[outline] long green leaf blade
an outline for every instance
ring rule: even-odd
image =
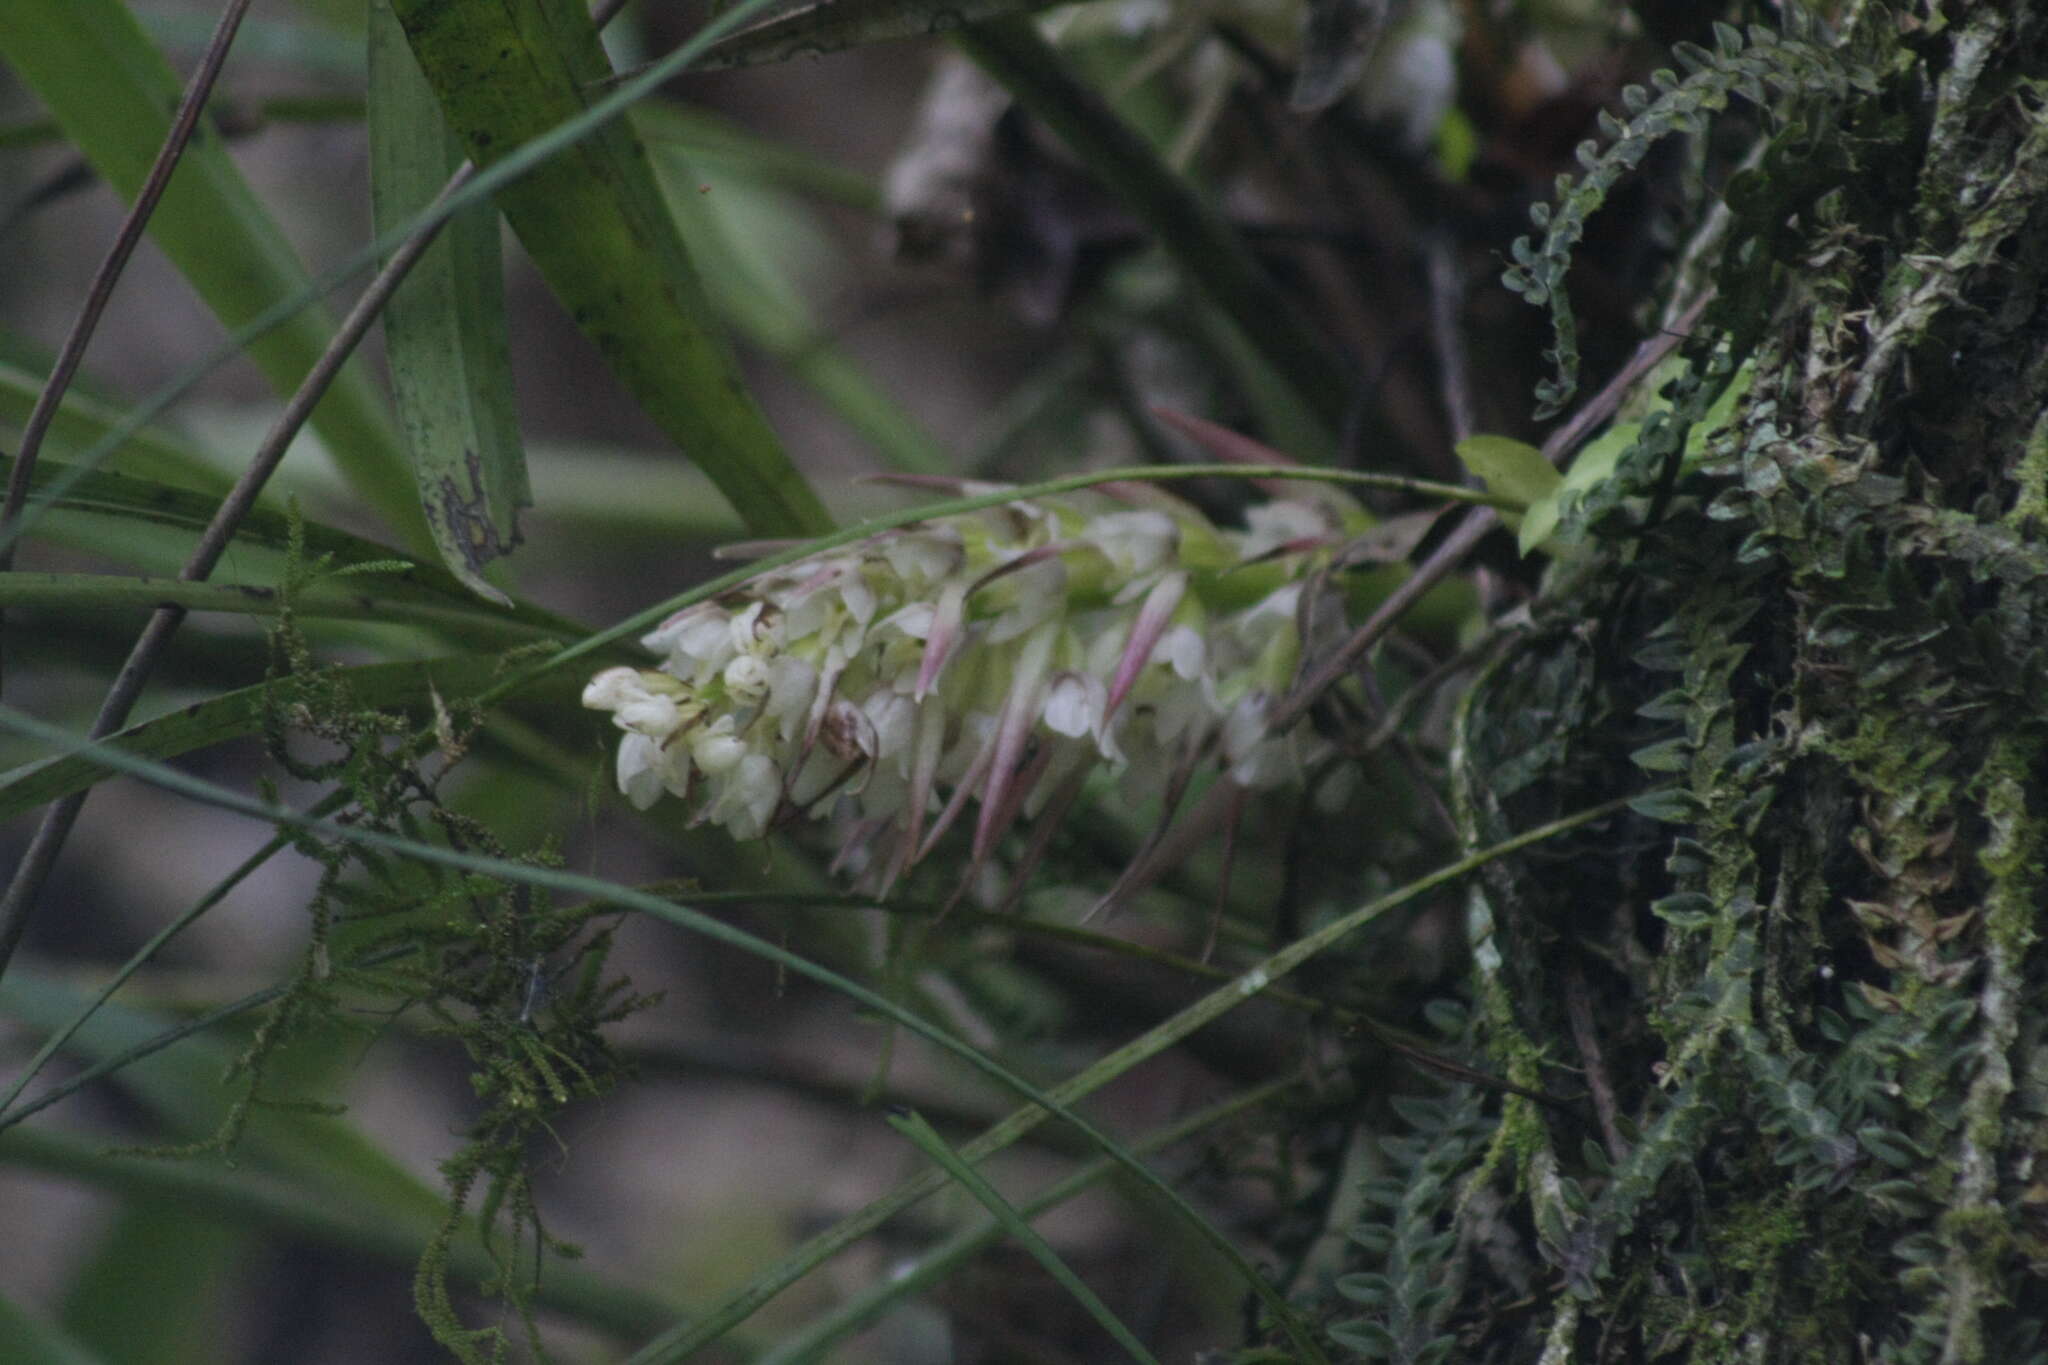
[[[444,563],[463,583],[488,600],[509,605],[506,594],[483,578],[484,565],[509,553],[521,540],[517,514],[532,501],[515,407],[506,325],[497,212],[485,203],[456,213],[389,302],[382,317],[395,402],[423,508]],[[374,0],[370,8],[368,115],[373,222],[382,236],[431,203],[464,158],[386,0]]]
[[[257,683],[128,727],[119,736],[129,752],[166,759],[256,732],[261,728],[265,686]],[[424,699],[432,689],[448,699],[473,695],[488,685],[496,673],[496,661],[488,656],[460,656],[432,661],[374,664],[339,670],[354,694],[364,705],[395,705]],[[0,775],[0,822],[90,786],[104,776],[104,770],[74,755],[30,762]]]
[[[546,635],[570,640],[588,633],[580,624],[524,602],[514,602],[508,613],[480,607],[451,573],[418,563],[403,569],[328,581],[311,590],[335,603],[353,594],[361,607],[346,614],[373,619],[372,600],[402,600],[426,611],[414,617],[419,623],[451,625],[487,638],[510,640]],[[213,515],[217,499],[184,488],[105,472],[78,475],[75,469],[40,461],[31,486],[32,496],[59,482],[70,484],[55,507],[110,528],[92,547],[133,563],[139,558],[122,555],[115,531],[134,543],[144,526],[199,532]],[[236,534],[237,565],[243,578],[259,578],[272,569],[281,577],[290,530],[287,515],[259,507],[244,519]],[[301,523],[305,553],[330,557],[335,568],[403,560],[392,549],[318,523]],[[184,583],[168,589],[173,600],[218,601],[224,609],[236,609],[222,593],[248,594],[251,587]],[[10,600],[33,601],[42,593],[15,575],[0,579],[0,592],[17,594]],[[86,540],[72,534],[60,514],[45,530],[51,540]],[[114,595],[135,601],[136,588],[113,588]],[[251,599],[242,609],[267,613],[263,600]],[[257,586],[258,597],[274,600],[272,588]],[[11,461],[0,457],[0,479],[11,469]]]
[[[0,607],[35,606],[76,610],[95,610],[122,607],[150,610],[163,605],[177,605],[192,611],[267,616],[280,614],[286,602],[278,588],[256,583],[204,582],[113,574],[68,574],[18,571],[0,575]],[[400,574],[326,579],[306,588],[291,601],[292,610],[302,618],[371,621],[439,627],[473,634],[507,646],[558,637],[559,632],[545,626],[523,625],[484,612],[468,602],[451,602],[444,594],[409,583]]]
[[[42,1171],[119,1193],[174,1199],[187,1208],[262,1231],[400,1265],[415,1264],[442,1217],[438,1209],[415,1213],[392,1205],[301,1190],[247,1169],[229,1171],[214,1163],[108,1155],[100,1142],[26,1125],[0,1133],[0,1164]],[[551,1265],[534,1292],[537,1303],[625,1336],[641,1336],[674,1319],[677,1306],[572,1263]],[[54,1334],[55,1329],[9,1319],[10,1306],[0,1297],[0,1360],[27,1365],[95,1365],[101,1358],[85,1353],[36,1355],[23,1347],[33,1329]],[[460,1236],[452,1247],[451,1268],[455,1276],[476,1283],[490,1279],[498,1270],[475,1236]]]
[[[624,124],[608,124],[499,192],[498,203],[555,293],[635,398],[713,481],[755,533],[767,535],[817,534],[832,524],[822,505],[792,464],[740,378],[735,363],[713,325],[704,291],[660,194],[642,147]],[[392,0],[421,67],[472,160],[484,167],[585,110],[613,75],[581,0]]]
[[[1103,1301],[1067,1266],[1017,1209],[966,1160],[953,1150],[927,1121],[915,1113],[889,1116],[889,1122],[978,1201],[1001,1225],[1133,1359],[1147,1365],[1157,1365],[1156,1359]]]
[[[179,91],[175,76],[120,0],[9,0],[0,6],[0,56],[32,89],[89,162],[125,200],[133,198],[167,132]],[[300,262],[217,138],[202,133],[188,148],[150,224],[151,235],[223,324],[233,330],[308,283]],[[398,444],[381,400],[359,366],[348,368],[314,412],[314,426],[356,490],[409,545],[429,543]],[[323,310],[307,309],[248,346],[250,357],[279,391],[291,392],[330,340],[331,322]]]
[[[883,1015],[1026,1099],[1026,1109],[1012,1119],[1023,1127],[1044,1117],[1059,1117],[1113,1159],[1218,1254],[1265,1306],[1304,1362],[1327,1361],[1303,1319],[1234,1244],[1181,1195],[1065,1103],[947,1031],[872,990],[809,959],[696,910],[617,883],[470,853],[351,825],[244,796],[125,751],[111,741],[88,742],[71,754],[144,779],[153,786],[202,799],[208,804],[261,819],[404,854],[422,862],[473,871],[635,911],[775,963]],[[1384,908],[1376,903],[1315,932],[1268,960],[1289,970]],[[1212,1019],[1270,983],[1264,968],[1225,986],[1177,1018],[1209,1010],[1194,1026]],[[77,743],[77,737],[0,705],[0,726],[47,743]],[[677,1347],[664,1335],[634,1357],[673,1358]],[[976,1158],[988,1151],[986,1134],[967,1150]],[[1129,1047],[1111,1056],[1121,1061]],[[1542,831],[1554,834],[1562,822]]]

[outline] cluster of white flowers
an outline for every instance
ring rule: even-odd
[[[1252,511],[1246,531],[1219,530],[1190,506],[1151,489],[1128,490],[1129,504],[1098,493],[1025,501],[903,528],[759,574],[734,593],[683,609],[643,639],[661,658],[656,669],[610,668],[587,684],[584,705],[609,712],[624,734],[616,767],[621,790],[642,809],[667,792],[692,804],[695,816],[752,839],[789,813],[839,814],[856,848],[887,882],[917,860],[975,803],[973,854],[978,863],[1019,816],[1054,819],[1101,764],[1119,772],[1136,801],[1211,761],[1246,789],[1281,784],[1322,750],[1308,727],[1269,735],[1266,714],[1298,664],[1297,602],[1307,573],[1357,522],[1341,498],[1270,502]]]

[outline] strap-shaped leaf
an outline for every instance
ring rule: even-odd
[[[722,338],[714,328],[704,291],[658,189],[643,150],[626,125],[611,122],[499,192],[498,204],[558,297],[630,392],[721,490],[754,533],[805,536],[830,529],[830,518],[787,456],[743,383]],[[585,109],[613,75],[581,0],[392,0],[421,67],[454,131],[476,164],[487,165]]]
[[[259,731],[266,685],[257,683],[125,728],[114,739],[126,752],[155,759],[170,758]],[[423,702],[435,693],[446,699],[471,696],[489,686],[497,671],[497,659],[487,655],[465,655],[429,661],[365,665],[340,670],[355,698],[363,705],[382,706]],[[105,777],[105,769],[75,755],[27,763],[0,775],[0,822],[85,788]]]
[[[177,78],[119,0],[7,0],[0,4],[0,58],[29,85],[95,170],[124,198],[133,198],[166,134],[179,94]],[[149,226],[151,236],[225,326],[237,328],[308,282],[303,267],[216,137],[203,132],[189,145]],[[358,493],[411,545],[425,545],[426,535],[398,442],[382,401],[358,366],[345,369],[314,414],[314,426]],[[249,345],[249,355],[278,390],[291,392],[329,341],[331,322],[324,310],[309,308]]]
[[[422,505],[442,560],[461,582],[488,600],[507,605],[511,600],[483,577],[483,568],[519,544],[518,512],[532,501],[516,412],[507,338],[497,211],[480,203],[454,215],[393,296],[382,317],[396,406]],[[380,236],[405,223],[429,204],[465,159],[385,0],[372,0],[368,43],[371,196],[374,225]]]
[[[325,578],[303,589],[290,603],[303,618],[374,621],[389,624],[419,625],[445,631],[474,643],[508,646],[560,638],[563,633],[540,626],[512,622],[467,598],[451,601],[446,593],[412,580],[411,567],[390,572]],[[124,608],[148,610],[175,604],[190,611],[265,616],[279,614],[285,602],[278,588],[253,583],[201,582],[159,577],[14,571],[0,576],[0,607],[34,606],[82,611]]]
[[[39,463],[31,487],[32,495],[61,480],[70,483],[46,532],[55,541],[81,544],[120,558],[121,538],[130,544],[145,543],[136,531],[151,525],[198,532],[209,522],[218,500],[205,494],[143,479],[97,472],[74,479],[75,471],[45,460]],[[441,614],[442,624],[487,632],[493,640],[550,636],[573,641],[588,632],[575,622],[522,601],[513,601],[508,612],[491,611],[478,605],[451,574],[436,567],[416,563],[401,570],[333,580],[334,588],[315,586],[316,593],[341,591],[410,602]],[[301,531],[306,554],[331,557],[334,567],[390,563],[403,558],[391,549],[315,522],[305,522]],[[277,564],[291,539],[288,516],[259,506],[244,519],[234,539],[243,577],[260,577],[262,570],[249,565],[245,550],[257,548],[274,556],[261,563]],[[61,515],[65,512],[92,519],[101,530],[93,537],[71,534]],[[245,588],[183,584],[178,593],[245,593]],[[10,470],[12,461],[0,456],[0,478]],[[147,555],[135,555],[123,562],[147,564]]]

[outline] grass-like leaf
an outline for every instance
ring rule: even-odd
[[[970,1164],[951,1148],[931,1125],[915,1113],[890,1114],[890,1125],[906,1137],[953,1181],[969,1192],[1075,1301],[1112,1337],[1131,1359],[1151,1365],[1158,1365],[1154,1357],[1104,1302],[1070,1269],[1023,1215]]]
[[[645,152],[626,125],[609,123],[500,191],[498,204],[559,299],[631,393],[691,459],[710,476],[752,530],[761,535],[817,534],[831,526],[829,516],[789,459],[743,383],[711,316],[705,292],[652,175]],[[585,113],[613,75],[587,10],[576,0],[393,0],[419,63],[470,158],[483,167]]]
[[[821,1358],[834,1344],[870,1323],[897,1304],[929,1289],[1000,1236],[1004,1225],[992,1219],[978,1227],[962,1230],[909,1262],[893,1266],[888,1276],[836,1305],[829,1313],[781,1341],[757,1359],[756,1365],[806,1365]],[[1283,1077],[1194,1112],[1130,1145],[1134,1154],[1149,1155],[1267,1103],[1300,1082]],[[1106,1158],[1096,1158],[1018,1207],[1023,1217],[1034,1218],[1096,1185],[1117,1168]]]
[[[514,621],[447,598],[443,592],[406,581],[408,571],[324,579],[293,596],[292,609],[305,618],[373,621],[424,626],[470,635],[478,640],[514,646],[538,639],[576,638],[584,632]],[[122,607],[149,609],[172,603],[192,611],[275,616],[283,607],[283,593],[271,585],[105,574],[16,572],[0,575],[0,607],[29,606],[82,610]]]
[[[179,87],[174,75],[120,0],[11,0],[0,8],[0,55],[44,103],[91,165],[124,199],[134,196],[168,130]],[[218,140],[204,135],[193,140],[148,227],[152,237],[226,327],[238,328],[307,284],[303,267]],[[357,493],[410,545],[425,545],[426,534],[394,430],[379,396],[359,367],[347,369],[314,414],[314,424]],[[248,355],[281,392],[291,392],[324,349],[332,328],[325,311],[308,307],[247,346]]]
[[[249,1169],[228,1170],[215,1163],[114,1155],[105,1151],[103,1143],[25,1125],[0,1134],[0,1164],[67,1178],[117,1194],[174,1200],[186,1213],[404,1267],[415,1264],[440,1221],[439,1211],[429,1216],[309,1187]],[[553,1264],[534,1292],[536,1303],[575,1319],[630,1337],[642,1336],[674,1318],[681,1306],[570,1263]],[[451,1274],[475,1284],[491,1279],[499,1272],[476,1237],[462,1236],[451,1250]],[[0,1358],[9,1362],[66,1361],[71,1357],[19,1354],[6,1319],[7,1306],[0,1300]]]
[[[510,597],[483,577],[486,564],[509,553],[520,542],[519,510],[532,502],[515,404],[506,324],[498,214],[480,203],[455,214],[391,299],[382,317],[394,398],[423,509],[444,564],[466,585],[488,600],[509,605]],[[373,222],[381,235],[428,207],[464,159],[387,3],[370,6],[368,121]]]
[[[764,959],[836,992],[921,1037],[1026,1100],[1019,1131],[1048,1116],[1061,1118],[1122,1167],[1215,1251],[1262,1304],[1302,1358],[1311,1365],[1327,1360],[1304,1322],[1227,1235],[1199,1213],[1181,1195],[1075,1111],[1058,1091],[1046,1092],[943,1029],[864,986],[809,959],[696,910],[602,879],[477,855],[349,825],[241,795],[101,742],[79,745],[65,756],[143,778],[154,786],[260,820],[403,855],[424,862],[481,874],[639,913]],[[1263,969],[1216,992],[1192,1030],[1263,989],[1269,978]],[[45,742],[77,745],[77,738],[7,707],[0,707],[0,726]],[[1338,940],[1330,926],[1275,957],[1276,962],[1313,941],[1316,948],[1299,952],[1287,969]],[[1115,1075],[1139,1061],[1128,1047],[1112,1054]],[[1548,825],[1539,833],[1544,838],[1592,817]],[[1347,933],[1366,922],[1361,911],[1340,921]],[[967,1151],[976,1160],[997,1146]],[[1204,1007],[1199,1005],[1176,1019],[1192,1016]]]
[[[116,737],[131,752],[155,758],[170,758],[260,731],[266,686],[258,684],[228,692],[127,728]],[[366,706],[393,706],[423,702],[433,691],[449,700],[476,695],[490,683],[497,670],[497,660],[491,655],[466,655],[426,661],[371,664],[339,670],[353,696]],[[103,770],[74,754],[27,763],[0,775],[0,821],[10,818],[90,786],[104,776]]]
[[[394,231],[380,235],[307,283],[284,294],[246,322],[232,328],[228,336],[121,417],[117,423],[77,455],[72,478],[82,477],[156,420],[206,378],[240,356],[248,348],[293,320],[319,299],[395,247],[413,232],[425,230],[461,209],[479,203],[571,145],[606,126],[698,58],[707,45],[764,9],[766,0],[740,0],[731,9],[707,22],[693,38],[580,113],[471,177],[466,184]],[[32,504],[23,517],[0,533],[0,548],[11,544],[33,529],[39,510]],[[59,496],[69,484],[58,482]]]
[[[891,468],[940,474],[953,468],[946,451],[835,342],[809,305],[801,275],[808,258],[819,253],[824,245],[793,203],[760,181],[692,151],[687,143],[691,124],[668,108],[650,105],[636,112],[635,127],[647,135],[658,177],[678,226],[702,271],[712,302],[745,339],[767,351],[816,392]]]
[[[41,460],[31,485],[32,495],[62,484],[65,488],[46,532],[51,539],[84,546],[119,560],[150,568],[149,559],[133,552],[141,541],[135,532],[144,525],[198,533],[212,516],[217,501],[204,494],[150,480],[103,473],[85,473]],[[372,599],[412,603],[416,623],[450,626],[481,638],[515,641],[543,635],[569,640],[589,633],[577,623],[525,602],[514,602],[506,612],[479,605],[449,571],[417,563],[406,568],[334,580],[310,591],[336,604],[355,594],[364,606]],[[237,565],[248,578],[282,570],[291,527],[286,514],[258,509],[244,519],[236,534]],[[317,523],[302,523],[306,554],[330,557],[334,568],[390,564],[403,559],[393,549]],[[267,587],[183,583],[166,586],[172,600],[215,600],[224,604],[212,609],[268,612],[275,593]],[[0,579],[0,593],[17,593],[13,600],[58,602],[68,589],[47,596],[23,582]],[[113,594],[98,605],[141,601],[134,591],[102,583]],[[243,606],[217,596],[223,591],[242,596]],[[93,523],[97,531],[86,534],[74,521]],[[0,478],[11,468],[11,461],[0,456]],[[77,599],[78,605],[96,605],[90,592]]]

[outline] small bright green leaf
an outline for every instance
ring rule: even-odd
[[[1690,740],[1681,736],[1642,747],[1631,753],[1630,760],[1636,766],[1652,773],[1685,772],[1690,765],[1693,746]]]
[[[1497,435],[1477,435],[1458,442],[1454,450],[1468,469],[1485,481],[1489,492],[1511,500],[1525,509],[1556,489],[1563,478],[1537,448],[1526,443]]]
[[[1343,1275],[1337,1279],[1335,1286],[1339,1294],[1349,1301],[1371,1309],[1383,1308],[1394,1292],[1389,1277],[1382,1273],[1366,1272]]]
[[[1577,500],[1612,476],[1621,456],[1635,444],[1643,425],[1639,420],[1616,424],[1581,448],[1563,481],[1543,496],[1530,502],[1519,532],[1519,548],[1525,554],[1549,540],[1563,514]],[[1749,389],[1754,365],[1746,361],[1730,379],[1702,419],[1689,429],[1683,459],[1694,462],[1706,453],[1709,437],[1732,422],[1738,405]],[[1669,370],[1661,369],[1646,383],[1654,387],[1678,371],[1675,364]]]
[[[712,318],[703,289],[637,139],[626,125],[613,121],[498,192],[499,205],[554,292],[636,399],[718,487],[757,535],[811,535],[830,529],[830,518],[787,456],[745,386]],[[611,84],[612,72],[582,0],[393,0],[393,7],[446,117],[474,161],[484,167],[583,111]]]
[[[1520,550],[1525,554],[1547,541],[1570,503],[1610,477],[1621,456],[1634,442],[1640,429],[1640,423],[1623,423],[1613,427],[1581,448],[1570,469],[1556,487],[1529,505],[1519,535]]]
[[[1361,1319],[1333,1324],[1329,1329],[1331,1338],[1340,1345],[1374,1359],[1386,1358],[1397,1349],[1397,1341],[1386,1327],[1372,1320]]]
[[[1461,184],[1465,182],[1482,149],[1482,139],[1470,116],[1455,106],[1446,111],[1435,132],[1432,149],[1439,171],[1449,182]]]
[[[0,1357],[14,1365],[109,1365],[105,1358],[95,1354],[60,1328],[30,1313],[4,1294],[0,1294]]]
[[[1611,477],[1621,457],[1635,442],[1640,434],[1641,424],[1632,422],[1617,424],[1581,448],[1561,486],[1562,491],[1580,493],[1587,491]]]
[[[509,553],[521,540],[517,513],[532,500],[515,407],[505,314],[497,212],[486,202],[455,214],[391,299],[382,317],[396,405],[424,512],[445,564],[466,586],[491,601],[507,606],[511,600],[482,576],[486,564]],[[380,236],[401,225],[431,203],[464,159],[386,1],[370,5],[368,114],[373,221]]]
[[[179,81],[120,0],[8,0],[0,5],[0,57],[32,89],[92,166],[125,200],[134,198],[166,134],[179,97]],[[150,234],[224,325],[237,328],[308,282],[302,265],[215,135],[203,131],[192,142],[149,224]],[[427,541],[397,439],[380,398],[359,366],[345,369],[315,412],[313,422],[356,490],[411,545]],[[332,324],[322,309],[309,308],[250,345],[249,356],[281,393],[294,390],[328,342]]]
[[[1681,787],[1673,786],[1654,789],[1628,800],[1630,809],[1653,820],[1675,824],[1689,824],[1698,820],[1700,812],[1700,802],[1691,792]]]
[[[720,69],[809,58],[866,44],[947,33],[964,25],[1048,8],[1059,0],[824,0],[749,26],[712,46],[699,66],[705,69]]]
[[[1688,930],[1706,927],[1716,919],[1716,906],[1712,897],[1700,892],[1683,892],[1666,896],[1651,903],[1650,909],[1654,915],[1675,927]]]
[[[1739,404],[1749,391],[1754,371],[1753,361],[1745,360],[1737,370],[1700,420],[1689,430],[1684,455],[1686,460],[1695,460],[1706,453],[1708,439],[1733,421]]]

